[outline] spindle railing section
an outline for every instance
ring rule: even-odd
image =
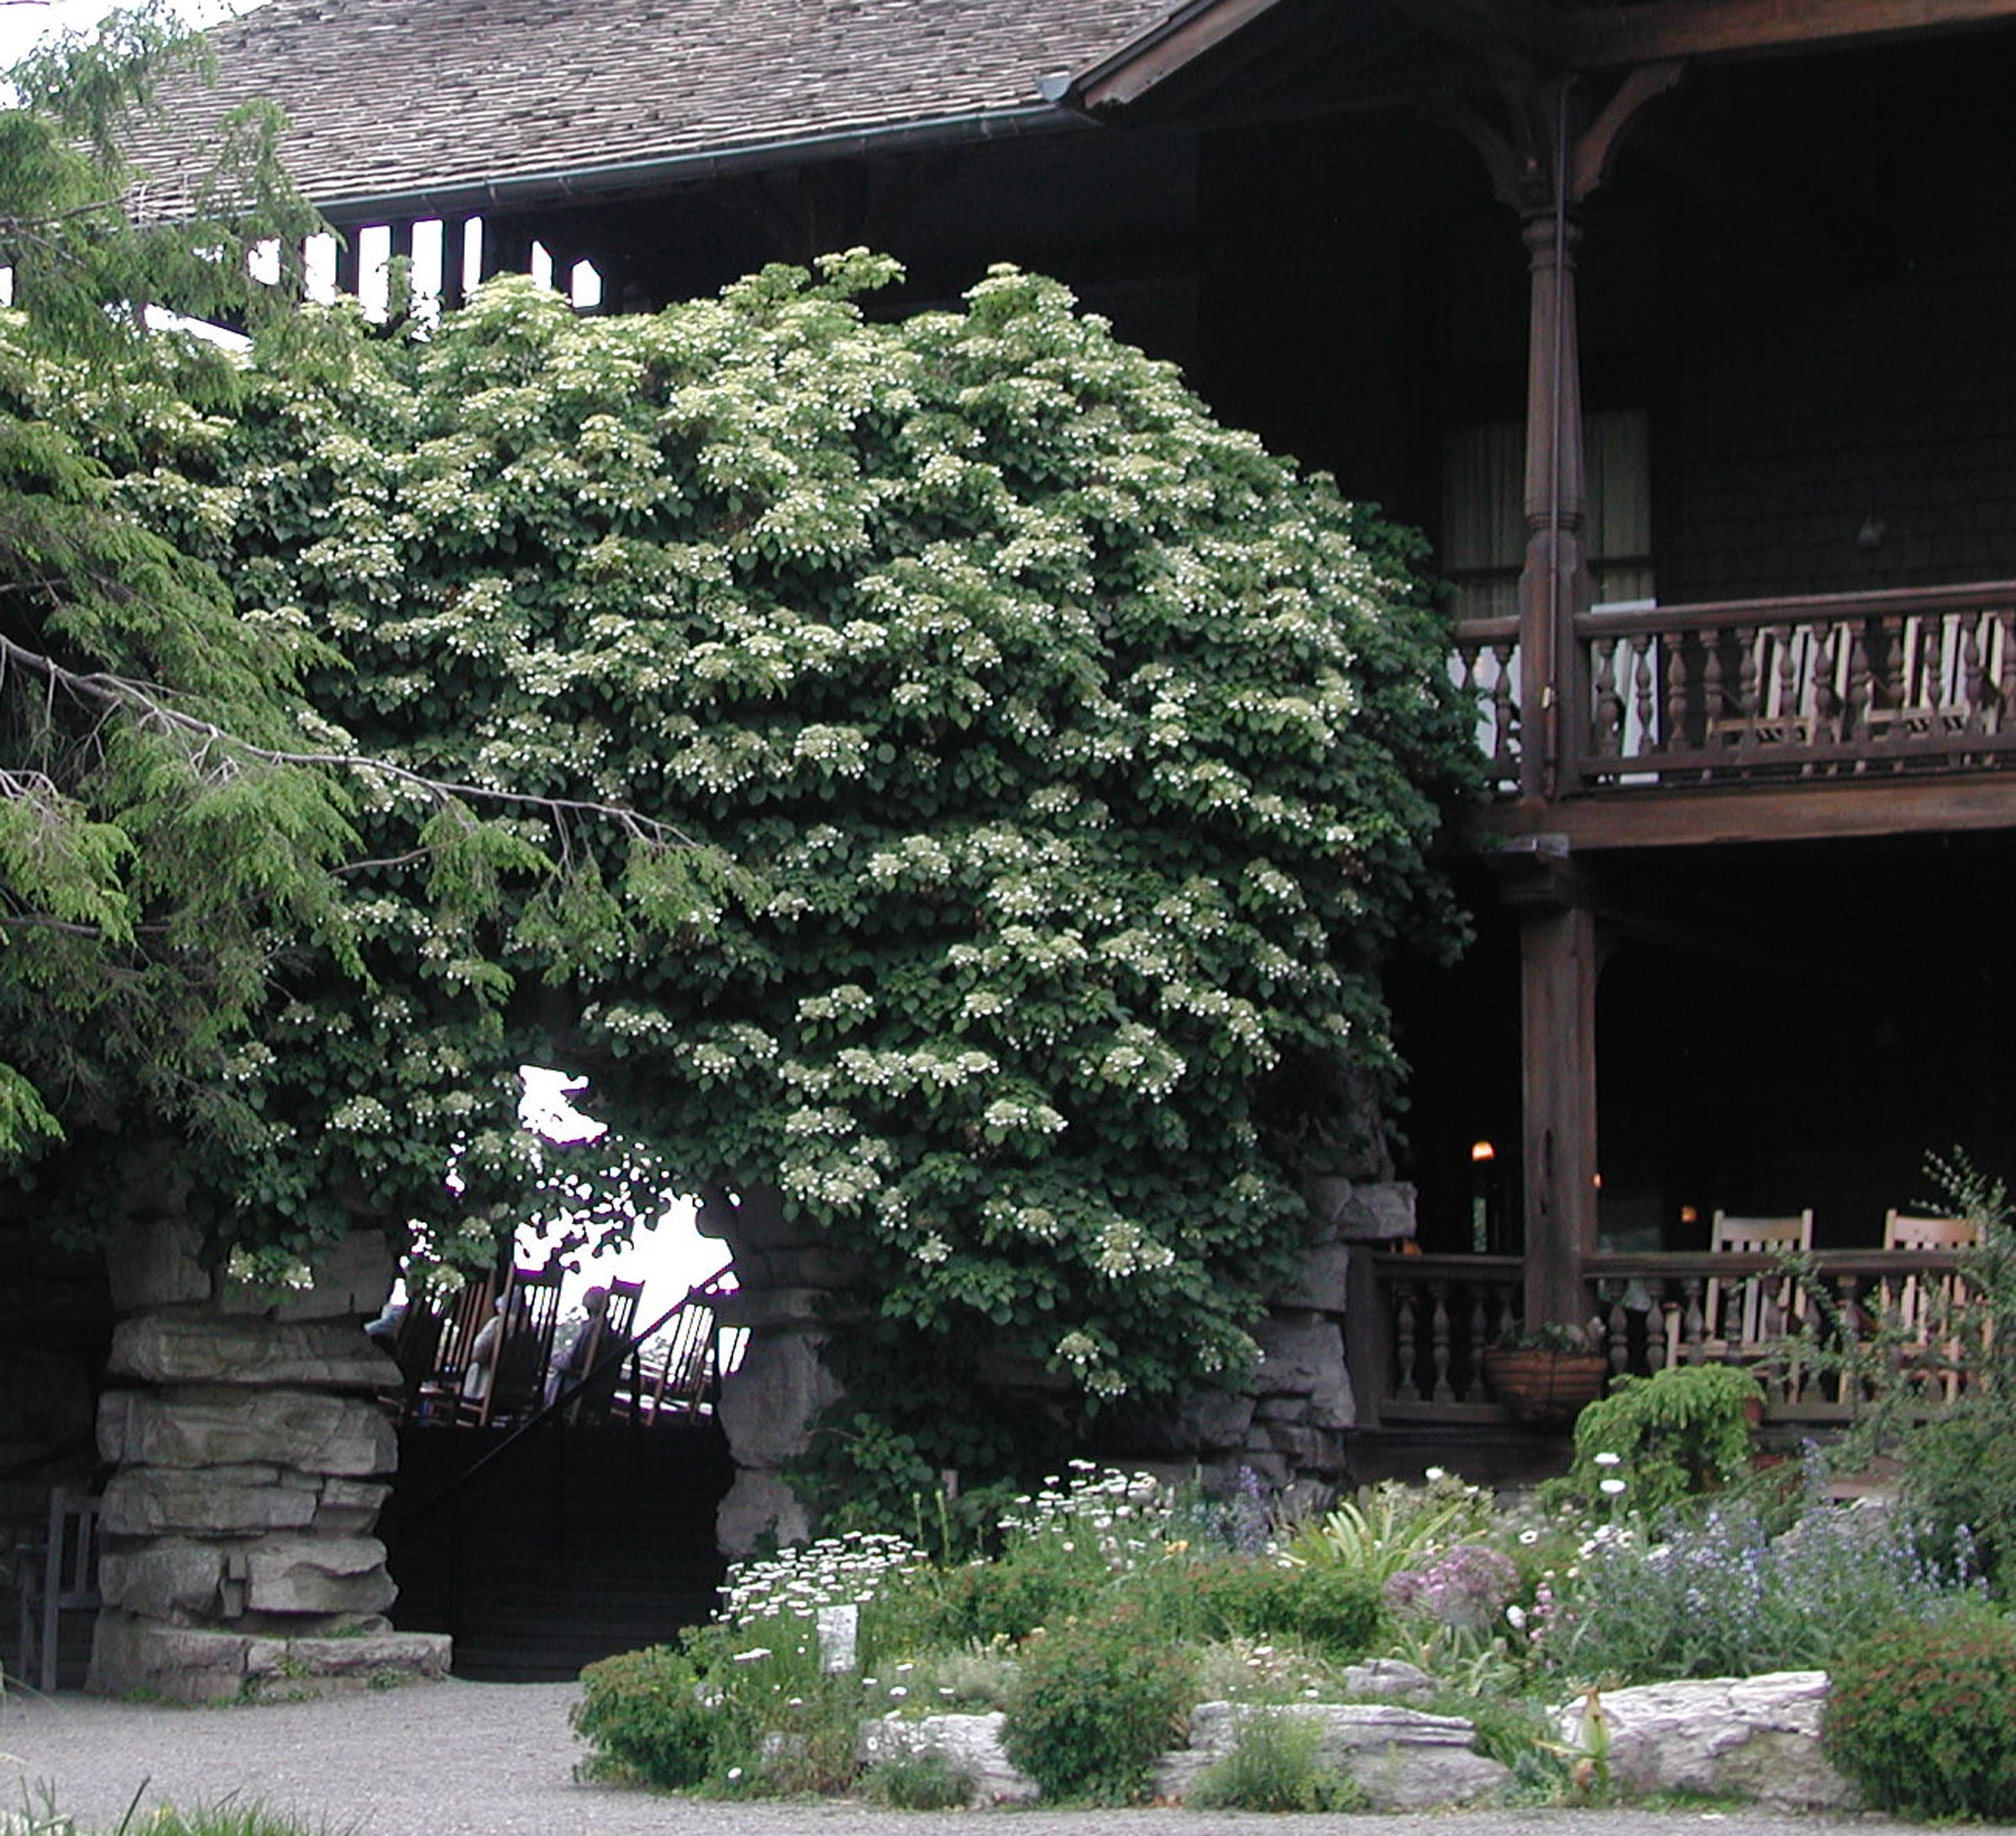
[[[1731,1362],[1752,1369],[1765,1386],[1770,1419],[1822,1423],[1848,1419],[1872,1398],[1872,1369],[1901,1372],[1929,1406],[1966,1386],[1964,1347],[1980,1340],[1979,1316],[1959,1259],[1950,1251],[1865,1250],[1818,1251],[1797,1282],[1768,1256],[1699,1253],[1594,1255],[1583,1262],[1587,1314],[1613,1374],[1648,1375],[1672,1363]],[[1492,1424],[1508,1419],[1486,1385],[1482,1352],[1523,1324],[1523,1265],[1517,1256],[1371,1255],[1373,1304],[1360,1314],[1349,1352],[1362,1427],[1407,1423]],[[1767,1283],[1784,1297],[1777,1330],[1769,1339],[1744,1345],[1722,1336],[1735,1290],[1748,1281]]]
[[[1582,791],[2011,768],[2016,753],[2016,584],[1999,582],[1940,588],[1584,612],[1572,621],[1574,642],[1558,691],[1564,711],[1561,784]],[[1452,674],[1478,706],[1478,740],[1498,784],[1516,785],[1521,766],[1520,661],[1516,619],[1468,622],[1457,628]]]

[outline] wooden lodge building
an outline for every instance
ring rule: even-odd
[[[2016,959],[1999,902],[2016,884],[2016,0],[270,0],[216,33],[223,99],[269,95],[290,113],[289,164],[348,243],[337,277],[354,289],[387,252],[411,253],[450,301],[480,271],[591,263],[607,310],[706,292],[764,263],[865,243],[907,265],[897,311],[951,298],[1003,260],[1058,275],[1129,338],[1179,364],[1214,410],[1430,533],[1458,611],[1454,667],[1478,695],[1480,740],[1495,784],[1470,884],[1478,937],[1460,969],[1397,992],[1415,1083],[1400,1169],[1419,1188],[1419,1255],[1367,1255],[1351,1330],[1363,1445],[1432,1425],[1490,1440],[1504,1419],[1478,1385],[1475,1346],[1509,1317],[1606,1319],[1616,1361],[1683,1356],[1699,1336],[1711,1217],[1812,1212],[1825,1278],[1865,1295],[1904,1265],[1882,1245],[1887,1210],[1924,1208],[1923,1157],[1956,1143],[2003,1166],[2016,1115]],[[176,185],[171,142],[141,150],[162,192]]]

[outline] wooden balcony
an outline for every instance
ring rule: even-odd
[[[2016,768],[2016,583],[1999,582],[1931,589],[1584,612],[1574,617],[1557,690],[1562,713],[1552,778],[1555,796],[1637,797],[1672,789],[1829,784]],[[1479,742],[1496,783],[1508,793],[1520,785],[1525,739],[1521,723],[1521,653],[1516,618],[1467,622],[1457,630],[1455,679],[1477,700]]]
[[[1929,1402],[1948,1393],[1950,1355],[1940,1344],[1905,1342],[1898,1323],[1928,1317],[1925,1295],[1966,1293],[1953,1251],[1864,1250],[1817,1251],[1810,1260],[1824,1305],[1808,1296],[1790,1305],[1785,1340],[1767,1346],[1734,1346],[1719,1340],[1711,1311],[1714,1284],[1780,1279],[1772,1257],[1709,1252],[1591,1255],[1582,1261],[1583,1318],[1600,1320],[1612,1374],[1647,1375],[1672,1363],[1725,1361],[1752,1367],[1766,1386],[1767,1420],[1819,1424],[1845,1423],[1864,1402],[1845,1369],[1856,1351],[1917,1369]],[[1353,1270],[1354,1297],[1347,1354],[1363,1429],[1470,1426],[1484,1434],[1501,1432],[1512,1418],[1486,1391],[1481,1354],[1498,1336],[1521,1324],[1524,1262],[1517,1256],[1371,1253]],[[1814,1317],[1823,1358],[1803,1357],[1792,1349],[1798,1316]],[[1931,1336],[1941,1341],[1966,1329],[1949,1321]]]

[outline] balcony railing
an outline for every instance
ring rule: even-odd
[[[1956,1347],[1967,1338],[1966,1280],[1953,1251],[1869,1250],[1819,1251],[1811,1257],[1811,1284],[1793,1284],[1771,1256],[1729,1253],[1611,1254],[1583,1258],[1586,1318],[1598,1321],[1612,1374],[1648,1375],[1672,1363],[1730,1362],[1751,1368],[1765,1385],[1770,1419],[1820,1423],[1847,1420],[1867,1400],[1857,1371],[1875,1361],[1906,1368],[1928,1403],[1964,1387]],[[1524,1265],[1518,1256],[1368,1255],[1370,1301],[1354,1314],[1348,1354],[1363,1428],[1433,1423],[1490,1428],[1510,1419],[1485,1385],[1483,1351],[1522,1321]],[[1746,1345],[1720,1336],[1744,1282],[1770,1284],[1777,1321],[1770,1335]]]
[[[1558,781],[1564,790],[1621,792],[1644,787],[1764,782],[2016,767],[2016,582],[1585,612],[1572,620],[1573,643],[1557,689],[1563,715]],[[1478,703],[1479,745],[1502,787],[1518,784],[1524,745],[1520,720],[1520,658],[1517,620],[1496,618],[1459,626],[1453,673]]]

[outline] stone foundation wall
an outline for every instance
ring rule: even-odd
[[[378,1398],[399,1387],[396,1367],[359,1329],[388,1288],[392,1261],[381,1235],[360,1232],[318,1261],[307,1288],[281,1296],[239,1291],[202,1267],[181,1227],[156,1221],[112,1247],[114,1298],[125,1314],[114,1332],[97,1418],[97,1450],[112,1470],[101,1506],[100,1612],[89,1686],[105,1694],[146,1690],[177,1700],[210,1700],[281,1690],[291,1693],[402,1676],[446,1674],[446,1640],[392,1634],[385,1613],[396,1595],[374,1528],[397,1461],[393,1418]]]
[[[1240,1389],[1200,1392],[1154,1412],[1110,1410],[1101,1419],[1100,1456],[1178,1477],[1200,1474],[1208,1488],[1229,1492],[1245,1470],[1272,1491],[1315,1508],[1328,1503],[1348,1481],[1345,1443],[1357,1419],[1343,1339],[1348,1275],[1353,1246],[1411,1238],[1415,1226],[1415,1189],[1386,1178],[1333,1178],[1314,1183],[1308,1193],[1315,1223],[1309,1245],[1292,1272],[1268,1298],[1268,1315],[1257,1332],[1263,1357],[1252,1383]],[[802,1542],[813,1527],[781,1471],[807,1449],[816,1419],[841,1397],[822,1351],[835,1330],[861,1314],[856,1264],[807,1228],[785,1221],[777,1193],[759,1188],[732,1205],[717,1199],[701,1207],[699,1229],[728,1246],[743,1291],[719,1309],[722,1323],[750,1330],[743,1367],[724,1383],[720,1415],[738,1475],[717,1520],[720,1548],[731,1557],[751,1555],[766,1541]],[[1068,1379],[1037,1367],[995,1358],[985,1372],[1008,1408],[1053,1407],[1071,1388]]]
[[[1353,1249],[1410,1239],[1415,1230],[1415,1189],[1392,1179],[1354,1180],[1339,1177],[1312,1183],[1307,1193],[1314,1221],[1310,1240],[1293,1271],[1267,1296],[1268,1314],[1256,1330],[1263,1361],[1248,1384],[1238,1389],[1199,1391],[1154,1414],[1118,1412],[1104,1430],[1100,1450],[1108,1459],[1176,1478],[1198,1476],[1208,1491],[1230,1492],[1248,1472],[1270,1492],[1305,1508],[1322,1508],[1351,1482],[1347,1458],[1347,1436],[1357,1423],[1357,1407],[1346,1356],[1345,1315]]]

